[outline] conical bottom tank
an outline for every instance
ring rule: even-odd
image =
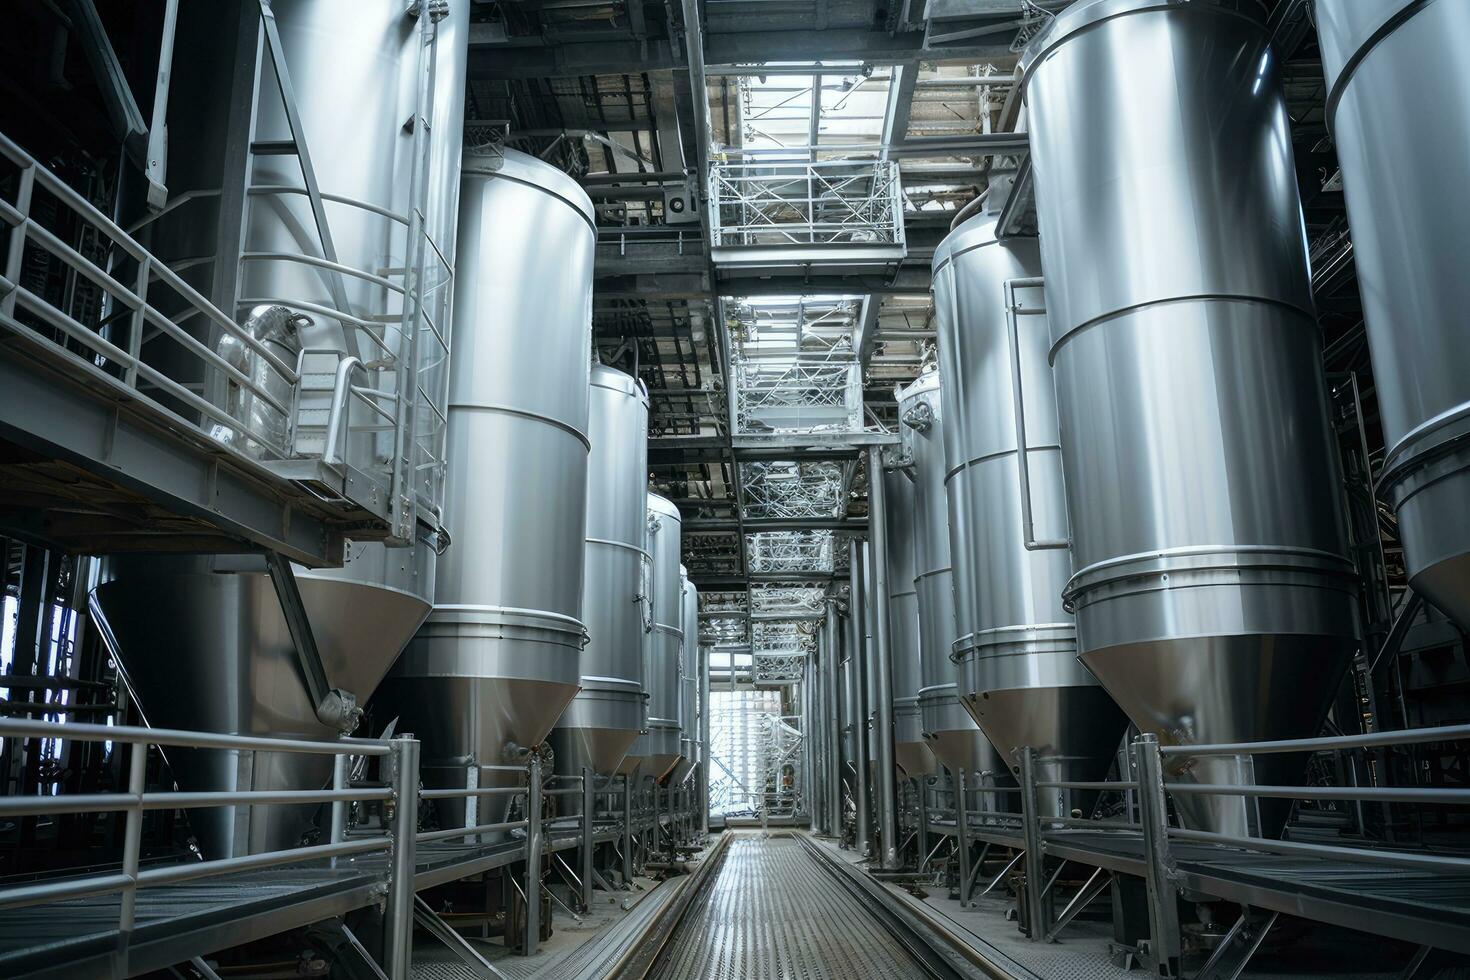
[[[259,558],[227,556],[213,557],[133,556],[108,560],[92,603],[147,722],[155,727],[328,740],[338,734],[317,720],[274,587]],[[389,549],[377,544],[350,544],[344,568],[322,571],[297,570],[297,581],[330,685],[353,693],[360,704],[367,700],[428,613],[436,563],[433,548],[421,541],[414,549]],[[186,791],[318,789],[330,783],[330,756],[256,753],[254,758],[227,751],[170,749],[165,754],[179,787]],[[205,857],[215,858],[294,846],[312,836],[318,824],[318,807],[273,805],[248,808],[248,822],[233,808],[191,809],[189,819]]]
[[[913,778],[933,774],[935,770],[935,759],[929,743],[925,738],[921,708],[917,697],[894,699],[895,761],[907,778]]]
[[[1156,732],[1162,745],[1224,743],[1317,736],[1336,689],[1333,681],[1341,677],[1353,646],[1329,636],[1258,634],[1127,644],[1091,650],[1081,658],[1102,680],[1114,699],[1142,730]],[[1173,795],[1175,808],[1186,827],[1260,836],[1278,836],[1290,813],[1291,801],[1182,793]],[[1205,784],[1289,784],[1297,782],[1306,762],[1306,755],[1281,753],[1244,756],[1164,757],[1164,780]]]

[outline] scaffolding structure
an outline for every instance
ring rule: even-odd
[[[783,714],[783,692],[771,689],[747,689],[735,691],[711,691],[710,813],[727,817],[784,817],[800,812],[805,781],[801,752],[803,737],[797,717]]]
[[[853,330],[860,316],[861,298],[842,296],[801,296],[728,299],[722,304],[731,339],[737,434],[836,432],[860,432],[863,425],[863,397],[860,366],[852,346]]]
[[[746,519],[795,519],[840,517],[846,509],[846,482],[843,464],[831,461],[797,462],[790,461],[741,463],[742,508]]]
[[[812,586],[766,586],[751,587],[751,610],[753,618],[770,620],[795,618],[808,619],[821,618],[825,613],[825,588]]]
[[[827,577],[833,572],[835,559],[835,538],[831,531],[798,531],[759,532],[747,536],[747,551],[751,572],[756,573],[805,573]]]
[[[847,262],[893,262],[904,258],[906,250],[900,170],[896,161],[857,159],[853,160],[716,162],[711,165],[709,207],[713,259],[717,265],[740,266],[792,259],[811,264],[841,264]]]

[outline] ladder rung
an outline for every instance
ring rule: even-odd
[[[294,140],[267,140],[254,142],[250,146],[250,152],[255,155],[293,155],[298,153],[297,145]]]

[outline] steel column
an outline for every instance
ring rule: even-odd
[[[1143,732],[1133,743],[1139,789],[1140,813],[1145,849],[1146,880],[1150,925],[1147,958],[1157,976],[1171,978],[1180,976],[1180,938],[1177,893],[1172,877],[1174,873],[1168,838],[1167,805],[1163,784],[1161,759],[1157,735]]]
[[[824,636],[826,649],[824,678],[828,715],[827,722],[828,748],[825,777],[829,781],[826,800],[828,811],[828,831],[832,836],[840,839],[842,806],[841,733],[842,726],[839,702],[839,666],[841,658],[837,601],[827,600]]]
[[[877,672],[876,705],[877,820],[882,847],[881,863],[884,870],[896,870],[900,865],[897,837],[897,782],[895,768],[895,755],[890,611],[886,599],[888,595],[888,552],[886,506],[881,449],[875,446],[868,449],[870,567],[869,594],[874,597],[874,668]]]
[[[526,904],[524,954],[530,956],[536,952],[539,939],[540,921],[541,861],[543,847],[541,818],[543,805],[542,780],[542,763],[540,753],[534,750],[530,753],[528,764],[526,878],[524,891]]]
[[[1028,918],[1028,938],[1034,941],[1042,940],[1046,935],[1049,927],[1047,911],[1049,907],[1046,897],[1045,859],[1040,826],[1036,793],[1036,761],[1034,747],[1025,746],[1020,749],[1021,778],[1022,828],[1025,851],[1026,903]]]
[[[856,811],[855,848],[861,853],[868,853],[871,841],[871,799],[869,782],[865,655],[864,603],[866,598],[864,590],[863,550],[859,542],[852,540],[850,546],[851,598],[849,612],[849,679],[852,690],[850,723],[853,727],[854,800]]]

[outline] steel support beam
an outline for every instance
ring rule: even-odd
[[[888,548],[886,510],[881,449],[875,445],[867,451],[868,472],[870,585],[869,594],[873,607],[874,635],[872,668],[877,671],[874,689],[877,700],[875,729],[877,774],[876,779],[878,829],[882,846],[881,860],[884,870],[897,870],[900,864],[897,836],[897,784],[895,766],[892,663],[890,611],[886,599],[888,595]]]

